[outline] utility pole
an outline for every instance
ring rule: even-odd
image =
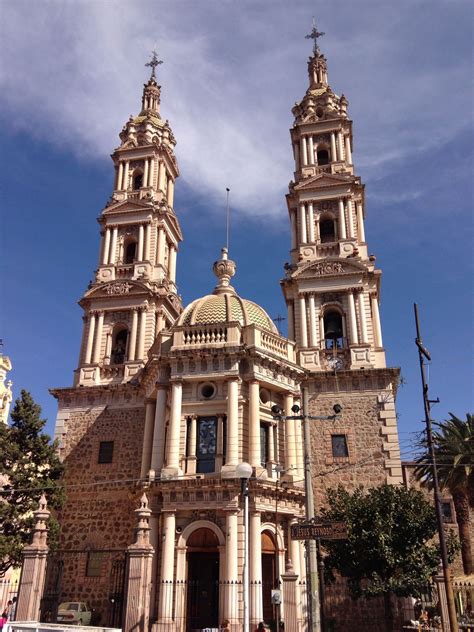
[[[450,577],[443,518],[441,508],[441,502],[436,459],[432,435],[432,424],[430,408],[430,404],[440,400],[429,400],[428,387],[426,382],[425,367],[424,362],[425,358],[430,361],[431,357],[428,351],[423,345],[420,330],[417,304],[415,302],[414,306],[416,329],[416,337],[415,342],[418,348],[423,394],[428,449],[431,462],[434,493],[434,498],[441,553],[444,580],[450,628],[451,632],[458,632],[458,627],[453,590]]]
[[[275,419],[282,420],[290,419],[295,420],[301,420],[303,424],[304,466],[305,502],[306,522],[315,521],[315,511],[310,452],[311,450],[309,421],[314,420],[336,420],[343,409],[338,403],[333,406],[334,415],[326,416],[317,416],[309,415],[309,395],[307,386],[302,386],[302,406],[301,415],[299,406],[295,404],[292,408],[294,415],[284,416],[280,407],[275,404],[272,408],[272,415]],[[307,556],[307,581],[309,621],[309,632],[321,632],[321,614],[319,588],[318,573],[317,544],[313,538],[305,542]]]

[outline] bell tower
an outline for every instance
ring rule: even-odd
[[[150,78],[144,86],[140,113],[126,122],[120,134],[120,144],[111,155],[115,168],[114,191],[98,219],[101,229],[101,241],[98,267],[93,281],[79,303],[84,310],[84,328],[78,368],[76,372],[75,385],[94,385],[129,381],[145,363],[148,351],[159,332],[177,319],[182,309],[176,286],[176,263],[178,246],[182,239],[181,229],[173,208],[174,184],[179,172],[174,150],[176,142],[168,121],[162,119],[160,113],[161,86],[156,82],[156,67],[162,63],[154,52],[148,65],[152,69]]]
[[[324,502],[324,486],[390,483],[401,483],[401,468],[395,407],[395,397],[399,379],[399,369],[386,367],[379,313],[381,273],[375,266],[375,257],[369,253],[364,230],[365,208],[364,184],[354,170],[352,121],[348,117],[348,102],[345,96],[335,94],[328,83],[327,61],[317,45],[321,35],[314,24],[309,38],[314,42],[312,54],[308,61],[308,88],[302,100],[293,106],[294,124],[290,131],[295,166],[294,177],[286,197],[291,227],[290,261],[285,264],[285,277],[281,283],[288,310],[288,337],[295,341],[300,366],[307,370],[308,413],[314,415],[331,415],[334,402],[343,405],[342,417],[332,422],[316,422],[312,424],[311,454],[317,504]],[[326,472],[324,480],[317,472]]]
[[[327,60],[321,53],[316,40],[322,35],[315,27],[309,36],[314,40],[313,54],[308,61],[309,86],[302,100],[293,107],[294,123],[290,131],[295,163],[294,180],[290,184],[287,202],[291,226],[291,261],[285,265],[286,275],[282,285],[288,309],[289,337],[297,342],[301,365],[313,372],[335,368],[357,369],[386,366],[379,317],[380,272],[375,266],[375,257],[368,254],[364,228],[365,205],[363,184],[354,171],[352,155],[352,123],[347,114],[348,102],[344,95],[337,96],[328,84]]]

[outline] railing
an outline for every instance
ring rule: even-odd
[[[217,326],[215,327],[209,326],[207,327],[191,328],[183,330],[183,340],[185,345],[197,345],[221,343],[227,343],[227,328],[222,326]]]
[[[3,632],[25,632],[29,631],[40,632],[59,632],[65,630],[73,630],[76,632],[122,632],[122,628],[115,628],[84,626],[48,623],[34,622],[33,621],[21,622],[12,621],[5,624],[3,628]]]
[[[125,265],[117,265],[116,268],[116,278],[131,278],[133,275],[134,269],[134,265],[132,264],[127,264]]]
[[[328,165],[316,166],[315,169],[315,174],[317,175],[323,173],[330,173],[331,171],[331,164],[326,164]]]
[[[288,357],[288,342],[283,338],[279,336],[273,335],[265,331],[261,331],[260,340],[260,346],[265,349],[267,349],[277,354],[286,358]]]
[[[320,256],[339,256],[339,244],[334,242],[330,242],[326,243],[321,243],[317,245],[317,254]]]

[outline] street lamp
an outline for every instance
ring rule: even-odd
[[[243,632],[250,632],[249,605],[249,520],[248,516],[249,512],[249,486],[248,482],[252,474],[253,468],[249,463],[243,462],[236,466],[236,473],[241,482],[241,491],[244,501],[244,556],[243,579],[243,617],[244,621]]]
[[[275,404],[271,409],[272,415],[275,419],[284,420],[290,419],[303,421],[304,470],[306,521],[312,521],[315,517],[315,513],[313,489],[311,471],[310,448],[310,435],[309,420],[336,420],[342,411],[342,407],[339,403],[333,406],[334,414],[329,416],[314,416],[306,414],[309,408],[309,397],[307,387],[302,387],[303,403],[302,411],[296,403],[291,409],[294,415],[283,416],[283,410]],[[311,632],[321,632],[321,620],[318,593],[318,570],[316,540],[306,540],[308,556],[309,602],[310,628]]]

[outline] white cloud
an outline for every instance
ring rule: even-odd
[[[284,194],[293,169],[288,131],[291,121],[290,107],[306,90],[306,60],[310,44],[301,39],[310,22],[312,2],[302,2],[295,11],[285,2],[217,3],[211,0],[166,2],[105,2],[17,2],[3,5],[3,70],[0,81],[4,120],[10,126],[34,135],[44,142],[61,145],[87,161],[102,159],[118,144],[117,135],[129,114],[138,110],[146,71],[143,66],[150,50],[156,46],[166,63],[158,69],[162,87],[162,115],[170,120],[178,140],[177,152],[183,179],[202,198],[208,198],[210,206],[223,198],[224,187],[231,186],[234,205],[245,214],[283,216]],[[376,178],[382,169],[452,138],[469,120],[468,62],[457,56],[435,54],[442,28],[451,45],[462,47],[464,41],[444,25],[438,32],[416,30],[416,20],[427,4],[402,2],[396,8],[364,1],[353,7],[339,1],[325,9],[319,23],[327,33],[323,46],[329,61],[331,83],[336,91],[343,89],[351,103],[355,129],[357,163],[367,176]],[[421,58],[410,65],[410,46]]]

